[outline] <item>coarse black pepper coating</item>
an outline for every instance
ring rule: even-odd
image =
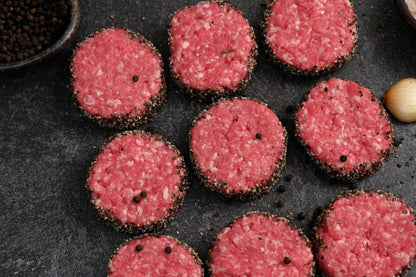
[[[136,247],[136,251],[138,251],[138,252],[142,250],[143,249],[142,245],[138,244]]]
[[[2,0],[0,4],[0,63],[8,63],[22,60],[38,53],[47,48],[52,44],[63,34],[65,29],[68,24],[70,15],[68,2],[64,0],[21,1],[6,1]]]

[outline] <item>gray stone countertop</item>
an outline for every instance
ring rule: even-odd
[[[69,60],[76,43],[95,31],[112,26],[129,28],[137,31],[153,42],[160,51],[166,65],[168,61],[167,29],[173,12],[198,1],[150,1],[82,0],[81,5],[81,22],[74,42],[59,54],[41,63],[22,70],[0,73],[1,108],[0,112],[1,144],[0,167],[1,180],[0,191],[0,270],[2,276],[104,276],[109,258],[115,249],[132,235],[115,231],[100,220],[90,204],[84,188],[88,169],[100,145],[116,131],[101,127],[80,116],[80,112],[73,103],[70,88]],[[173,236],[191,246],[205,263],[212,240],[222,228],[244,213],[257,210],[269,212],[291,218],[293,223],[310,235],[314,212],[319,207],[326,206],[335,196],[348,189],[349,185],[332,181],[317,168],[294,138],[294,127],[286,107],[297,105],[310,88],[319,82],[334,77],[358,82],[371,89],[379,100],[390,86],[401,79],[416,76],[416,32],[401,19],[392,0],[370,1],[353,0],[359,23],[359,40],[355,55],[344,67],[333,73],[312,78],[297,77],[284,72],[269,60],[261,43],[256,67],[246,91],[249,97],[263,101],[276,111],[289,133],[287,163],[282,176],[294,176],[289,183],[283,177],[267,195],[252,201],[230,201],[206,189],[193,173],[190,189],[181,208],[172,222],[161,233]],[[383,189],[400,196],[412,207],[416,209],[416,123],[406,124],[392,119],[395,128],[396,152],[376,174],[357,183],[359,189]],[[168,76],[168,100],[151,122],[139,129],[152,129],[176,145],[186,158],[187,166],[191,168],[188,146],[188,132],[194,118],[206,107],[207,103],[198,103],[184,95]],[[255,30],[258,41],[261,37],[259,24],[262,19],[264,9],[263,0],[249,1],[228,1],[243,12]],[[295,215],[303,211],[307,217],[299,221]],[[282,198],[286,204],[280,209],[275,202]],[[278,191],[279,184],[288,188],[283,192]],[[406,276],[416,276],[414,267]]]

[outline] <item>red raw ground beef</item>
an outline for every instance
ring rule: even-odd
[[[73,89],[76,100],[88,117],[100,123],[109,125],[113,127],[134,127],[136,123],[144,123],[155,112],[155,108],[161,105],[165,97],[165,87],[162,73],[163,69],[160,56],[152,43],[138,34],[128,30],[120,29],[106,29],[95,34],[82,42],[74,52],[72,63]]]
[[[254,66],[257,53],[257,47],[254,37],[254,32],[247,21],[238,10],[225,3],[209,2],[201,2],[192,7],[183,9],[175,13],[171,21],[170,29],[171,67],[174,77],[179,80],[180,84],[185,86],[192,96],[198,95],[203,98],[208,95],[217,94],[225,95],[234,94],[236,90],[240,90],[246,86]]]
[[[349,0],[274,0],[268,7],[265,13],[264,33],[266,42],[270,48],[272,56],[278,61],[287,67],[292,73],[312,75],[329,72],[342,66],[351,56],[354,51],[357,40],[357,32],[356,15]]]
[[[316,230],[316,241],[317,259],[322,270],[326,276],[357,276],[380,277],[403,276],[410,267],[411,263],[416,257],[416,218],[413,210],[402,200],[388,193],[369,191],[348,191],[334,200],[327,210],[322,214]]]
[[[314,276],[315,270],[315,263],[310,242],[302,232],[292,225],[284,218],[278,218],[269,214],[256,212],[243,215],[228,227],[223,229],[217,236],[213,247],[210,252],[210,257],[209,266],[213,277],[232,276],[280,276],[301,277]]]
[[[326,82],[322,82],[312,89],[298,108],[296,119],[297,128],[296,133],[302,144],[306,146],[308,152],[319,165],[323,166],[324,170],[332,176],[348,181],[355,181],[359,178],[370,174],[379,168],[392,151],[393,128],[385,111],[370,90],[354,82],[337,79],[332,79]]]
[[[87,187],[91,193],[91,201],[102,217],[112,223],[115,228],[134,233],[141,231],[148,231],[157,230],[166,226],[167,221],[171,220],[182,202],[188,186],[185,165],[183,158],[175,147],[159,136],[139,131],[129,131],[117,135],[109,140],[102,148],[98,156],[91,166]]]
[[[227,196],[232,196],[242,199],[255,198],[268,191],[277,179],[280,178],[282,169],[285,163],[286,149],[286,131],[275,113],[264,104],[256,101],[244,98],[236,98],[231,100],[221,100],[213,105],[207,110],[202,112],[196,119],[190,132],[190,149],[197,173],[208,187]]]
[[[167,236],[146,236],[137,237],[127,241],[120,246],[113,255],[108,264],[108,276],[117,277],[167,276],[176,277],[200,277],[205,275],[202,267],[202,263],[195,251],[186,244],[179,241],[174,238]]]

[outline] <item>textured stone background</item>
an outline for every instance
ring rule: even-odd
[[[98,126],[81,117],[78,109],[74,106],[69,88],[69,62],[74,44],[87,35],[103,28],[114,26],[127,27],[139,32],[153,42],[160,50],[166,64],[168,60],[167,30],[170,19],[174,11],[198,1],[151,1],[83,0],[81,4],[81,22],[75,41],[57,56],[27,69],[0,74],[1,107],[0,112],[1,144],[0,167],[1,180],[0,187],[0,271],[2,276],[105,276],[108,259],[119,244],[132,236],[114,230],[99,219],[89,203],[84,186],[88,169],[98,147],[115,131]],[[173,221],[160,233],[171,235],[187,243],[198,252],[202,260],[206,261],[210,243],[218,231],[241,214],[255,210],[266,211],[293,218],[294,223],[309,233],[314,211],[317,207],[327,205],[331,199],[349,187],[345,184],[334,183],[319,171],[294,139],[293,128],[287,106],[297,104],[308,90],[317,83],[334,77],[352,80],[371,88],[379,100],[391,84],[407,77],[416,77],[416,31],[407,26],[398,13],[392,0],[362,1],[353,0],[358,17],[359,41],[356,54],[343,68],[332,74],[314,78],[296,77],[282,71],[267,58],[261,45],[257,66],[247,90],[248,96],[266,102],[275,110],[289,131],[288,159],[283,175],[294,175],[290,182],[281,179],[267,196],[248,202],[229,201],[203,187],[193,173],[191,188],[182,207]],[[396,152],[376,175],[358,182],[358,188],[388,190],[403,197],[411,207],[416,208],[416,159],[411,161],[410,156],[416,157],[416,124],[403,124],[393,119],[396,139],[400,142]],[[151,123],[139,129],[150,128],[166,137],[180,149],[190,168],[187,133],[193,119],[206,105],[189,99],[168,79],[168,100]],[[243,11],[260,39],[260,23],[264,11],[263,0],[249,1],[228,1]],[[274,201],[284,198],[286,205],[279,209]],[[277,187],[284,183],[288,190],[279,194]],[[305,212],[306,218],[302,220],[295,219],[298,212]],[[416,276],[414,267],[406,276]]]

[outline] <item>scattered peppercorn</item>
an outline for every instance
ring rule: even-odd
[[[140,198],[138,196],[134,196],[133,199],[134,202],[136,203],[140,203]]]
[[[286,112],[288,113],[292,113],[294,109],[295,108],[291,105],[288,105],[286,108]]]
[[[398,168],[401,168],[402,166],[399,162],[397,165]]]
[[[286,264],[290,264],[291,263],[291,259],[289,257],[285,257],[284,259],[284,263]]]
[[[165,252],[168,254],[170,254],[172,252],[172,248],[168,246],[168,247],[165,248]]]
[[[283,207],[285,203],[285,201],[281,199],[281,200],[276,201],[277,206],[279,207]]]
[[[140,196],[144,198],[145,196],[146,198],[147,194],[145,191],[141,191],[140,194]]]
[[[143,246],[139,244],[135,246],[137,247],[135,248],[137,252],[138,250],[138,252],[141,251],[143,248]]]
[[[297,218],[298,220],[302,220],[305,219],[306,215],[305,212],[301,211],[303,212],[298,213]]]
[[[27,0],[25,1],[1,1],[0,8],[0,63],[8,63],[22,60],[29,57],[37,54],[47,48],[59,38],[63,33],[69,21],[70,9],[67,1],[63,0]]]
[[[291,174],[289,174],[285,176],[284,179],[286,182],[291,182],[291,180],[292,180],[294,176]]]
[[[256,135],[256,139],[257,139],[261,140],[262,136],[260,133],[257,133]]]
[[[137,75],[133,75],[132,79],[134,83],[135,82],[138,82],[139,81],[139,77]]]
[[[282,184],[283,185],[279,185],[277,191],[280,193],[282,193],[286,191],[287,189],[286,185]]]
[[[346,162],[347,160],[347,156],[346,155],[342,155],[340,158],[340,159],[342,162]]]

